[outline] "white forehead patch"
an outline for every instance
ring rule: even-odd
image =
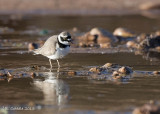
[[[59,36],[64,37],[68,37],[66,35],[62,34]]]

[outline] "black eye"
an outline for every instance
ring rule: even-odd
[[[68,36],[67,39],[71,39],[71,36]]]

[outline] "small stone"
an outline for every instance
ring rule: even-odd
[[[7,79],[9,83],[14,77],[10,72],[9,72],[7,74],[8,78]]]
[[[148,34],[143,33],[141,34],[138,36],[137,35],[136,41],[140,43],[142,41],[145,39],[146,39],[147,35]]]
[[[153,75],[159,75],[160,73],[159,71],[153,71]]]
[[[35,43],[29,43],[28,46],[28,50],[31,51],[38,48],[38,45]]]
[[[114,63],[107,63],[101,67],[108,68],[118,68],[119,65]]]
[[[139,49],[148,51],[150,48],[155,48],[159,46],[160,46],[160,36],[157,36],[149,35],[145,38],[147,39],[144,39],[141,43],[140,41],[139,48]]]
[[[112,48],[111,43],[102,43],[104,44],[100,44],[100,48],[111,48],[111,46]]]
[[[160,52],[160,46],[157,46],[155,49]]]
[[[145,104],[142,106],[133,110],[132,114],[160,114],[160,106],[155,104],[152,104],[148,103],[150,104]]]
[[[112,42],[112,38],[111,38],[107,36],[99,35],[97,41],[98,44],[101,45],[103,44],[110,43]]]
[[[113,35],[117,36],[126,37],[134,37],[135,35],[135,33],[130,30],[126,28],[118,27],[120,28],[115,29],[113,33]]]
[[[87,37],[87,41],[95,41],[96,43],[97,37],[96,35],[92,35],[88,34]]]
[[[5,73],[0,72],[0,76],[2,77],[6,77],[8,75]]]
[[[87,47],[87,45],[85,44],[86,43],[80,42],[78,46],[81,47]]]
[[[99,68],[96,67],[92,68],[88,71],[95,73],[100,73],[102,70],[102,68]]]
[[[127,47],[130,48],[138,48],[138,44],[133,41],[128,41],[126,44]]]
[[[71,76],[77,75],[76,74],[76,72],[74,71],[68,71],[68,75]]]
[[[7,76],[10,78],[13,78],[13,75],[9,72],[7,72]]]
[[[36,65],[31,66],[31,69],[34,70],[39,70],[40,68],[40,66]]]
[[[97,41],[99,44],[103,43],[114,42],[118,42],[117,36],[116,38],[112,33],[111,33],[104,29],[100,28],[93,28],[90,30],[90,34],[96,36],[97,36]],[[103,42],[104,41],[106,42]]]
[[[73,27],[72,30],[73,32],[77,32],[78,30],[78,28],[77,27]]]
[[[127,74],[131,73],[132,70],[127,67],[124,67],[124,66],[120,68],[119,69],[118,71],[123,74]]]
[[[155,32],[155,35],[160,36],[160,30],[159,30]]]
[[[24,76],[24,73],[20,73],[19,76],[22,77]]]
[[[103,67],[108,68],[113,66],[113,64],[111,63],[105,63],[107,64],[103,65]]]
[[[121,79],[123,77],[119,76],[116,76],[112,78],[116,80],[117,79]]]
[[[36,73],[32,72],[30,75],[33,80],[36,76]]]
[[[119,76],[119,72],[118,71],[114,71],[112,74],[112,76]]]

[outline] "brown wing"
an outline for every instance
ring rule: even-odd
[[[41,48],[34,50],[35,55],[36,54],[40,54],[45,56],[49,56],[54,54],[56,51],[57,37],[57,35],[55,35],[51,37],[47,39],[47,40]]]

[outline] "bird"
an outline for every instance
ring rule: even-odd
[[[37,55],[39,54],[44,56],[48,58],[49,58],[50,67],[50,71],[52,68],[52,64],[51,60],[57,60],[58,68],[59,70],[60,66],[59,62],[58,60],[64,57],[68,54],[70,49],[70,45],[72,42],[72,38],[70,33],[66,31],[61,32],[60,34],[56,35],[54,35],[48,38],[42,47],[41,47],[37,49],[33,50],[34,54]]]

